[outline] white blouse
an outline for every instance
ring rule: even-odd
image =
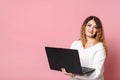
[[[95,71],[92,73],[88,75],[89,74],[82,75],[84,76],[80,75],[76,75],[73,79],[72,77],[71,80],[104,80],[103,71],[104,73],[104,62],[106,57],[106,53],[102,43],[98,43],[91,47],[87,48],[83,48],[82,43],[79,39],[78,41],[74,41],[71,46],[70,48],[73,49],[77,49],[78,50],[81,63],[82,66],[84,67],[88,67],[95,68]]]

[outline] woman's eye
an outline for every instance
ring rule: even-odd
[[[90,27],[91,27],[91,25],[87,25]]]

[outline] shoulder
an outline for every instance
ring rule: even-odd
[[[81,40],[76,40],[72,42],[72,44],[76,44],[80,43],[81,45]]]
[[[96,49],[100,50],[98,49],[104,49],[104,47],[102,42],[99,42],[95,44],[96,46],[95,45]]]
[[[96,46],[96,55],[100,56],[98,57],[102,56],[106,56],[106,52],[104,47],[103,44],[104,43],[99,42],[101,43],[97,43]]]
[[[82,45],[82,44],[81,40],[76,40],[72,42],[72,45]]]
[[[81,40],[76,40],[72,42],[71,47],[72,48],[77,48],[82,46],[82,44]]]

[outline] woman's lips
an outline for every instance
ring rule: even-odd
[[[93,31],[87,31],[91,34],[93,34]]]

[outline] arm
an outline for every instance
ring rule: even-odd
[[[96,80],[97,79],[103,74],[103,71],[104,63],[106,56],[104,48],[99,50],[98,50],[95,55],[93,61],[92,69],[93,68],[97,69],[92,73],[88,75],[80,76],[81,75],[76,75],[75,78],[82,79]]]

